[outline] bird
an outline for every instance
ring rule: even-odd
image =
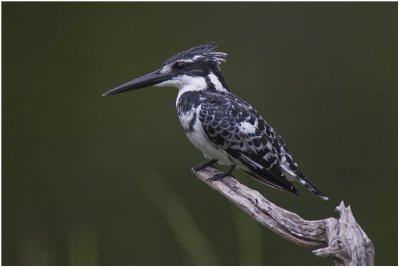
[[[209,181],[220,180],[230,175],[234,169],[238,168],[253,178],[271,187],[298,195],[298,191],[292,182],[297,182],[324,200],[330,199],[300,171],[284,140],[247,101],[235,95],[228,86],[222,74],[220,65],[227,60],[227,53],[216,50],[217,46],[215,42],[209,42],[205,44],[190,48],[169,58],[156,70],[118,86],[106,92],[102,96],[107,96],[152,86],[161,87],[175,87],[179,89],[176,101],[176,110],[181,124],[190,142],[203,153],[204,157],[207,161],[194,167],[193,170],[198,171],[215,164],[228,166],[226,171],[215,174]]]

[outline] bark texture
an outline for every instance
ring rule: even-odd
[[[282,237],[300,246],[313,249],[313,254],[320,257],[330,257],[333,261],[335,265],[374,265],[374,248],[372,242],[358,224],[353,215],[350,206],[345,206],[343,200],[336,209],[340,216],[338,219],[333,217],[320,220],[306,220],[294,213],[277,206],[268,200],[258,192],[245,186],[233,178],[229,176],[217,181],[210,181],[211,177],[221,172],[211,166],[202,170],[193,172],[198,178],[227,198],[261,224]]]

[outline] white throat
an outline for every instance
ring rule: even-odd
[[[166,86],[170,86],[177,87],[179,90],[177,98],[177,101],[183,93],[190,91],[201,91],[206,90],[207,86],[207,83],[205,78],[200,76],[193,77],[193,76],[182,75],[156,85],[155,86],[161,87]]]

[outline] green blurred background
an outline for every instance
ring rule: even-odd
[[[2,2],[2,68],[3,144],[2,209],[2,259],[4,265],[300,265],[331,265],[331,260],[315,258],[308,250],[291,244],[254,222],[245,214],[192,175],[189,168],[203,161],[202,154],[191,145],[180,126],[174,106],[177,90],[168,88],[152,88],[105,98],[101,94],[119,84],[157,68],[168,57],[187,48],[215,40],[220,50],[229,53],[229,59],[222,67],[227,82],[236,94],[249,101],[286,140],[305,174],[331,197],[330,202],[325,202],[302,188],[300,197],[277,191],[253,181],[239,172],[234,173],[242,182],[258,190],[272,201],[309,219],[319,219],[337,215],[333,209],[342,200],[351,205],[356,218],[376,247],[376,265],[397,265],[397,3],[126,3],[18,3]]]

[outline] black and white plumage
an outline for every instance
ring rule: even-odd
[[[199,149],[209,161],[195,168],[200,169],[216,163],[230,166],[228,171],[218,175],[213,179],[219,179],[229,174],[236,166],[254,178],[274,188],[298,194],[296,187],[290,182],[295,180],[323,199],[328,201],[328,197],[324,194],[302,174],[282,138],[260,115],[250,104],[233,94],[228,87],[221,73],[220,64],[225,61],[227,54],[222,52],[217,52],[213,43],[200,46],[195,47],[180,53],[170,58],[162,64],[161,68],[149,74],[128,82],[104,94],[109,95],[153,85],[158,86],[174,86],[180,88],[176,101],[176,108],[181,123],[189,139],[195,147]]]

